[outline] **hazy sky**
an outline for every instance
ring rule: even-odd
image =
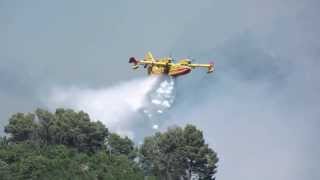
[[[1,128],[5,125],[10,114],[21,111],[25,112],[32,111],[37,107],[44,107],[41,98],[47,95],[52,87],[61,86],[70,86],[94,88],[104,87],[138,77],[144,76],[145,72],[133,72],[128,65],[128,57],[133,56],[139,57],[149,50],[160,56],[165,55],[196,57],[201,63],[214,59],[218,71],[209,76],[200,71],[178,80],[176,105],[167,113],[167,117],[164,121],[166,125],[193,123],[203,130],[210,145],[217,150],[220,158],[218,173],[218,179],[272,180],[309,180],[320,179],[320,173],[316,168],[320,159],[320,146],[318,142],[320,126],[320,75],[319,71],[320,63],[320,28],[319,17],[320,3],[316,0],[244,0],[240,1],[212,0],[190,1],[183,0],[103,1],[58,1],[32,0],[26,1],[0,0],[0,107]]]

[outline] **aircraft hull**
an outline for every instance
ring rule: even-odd
[[[191,68],[187,67],[182,67],[184,68],[180,68],[169,71],[168,75],[173,76],[178,76],[187,74],[191,72]]]
[[[165,74],[170,76],[174,76],[174,77],[183,75],[187,74],[191,72],[191,68],[190,67],[182,66],[176,66],[169,68],[154,66],[149,68],[149,75],[158,75]]]

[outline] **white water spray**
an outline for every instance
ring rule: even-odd
[[[159,129],[159,121],[158,117],[167,109],[171,107],[174,99],[174,80],[166,77],[149,77],[147,78],[133,80],[110,87],[99,89],[84,89],[75,87],[61,88],[54,88],[45,102],[51,110],[58,107],[71,108],[77,110],[82,110],[88,113],[95,120],[99,120],[105,124],[110,129],[120,134],[131,138],[135,138],[135,127],[143,124],[148,129]],[[143,118],[142,114],[147,116],[147,118]],[[150,121],[147,123],[142,121]]]
[[[174,79],[170,77],[164,76],[165,77],[161,77],[160,81],[155,88],[155,89],[148,94],[148,101],[147,106],[143,107],[143,112],[148,118],[151,122],[152,124],[152,128],[156,130],[159,128],[159,124],[161,123],[161,115],[167,110],[171,107],[174,102],[175,98],[175,91],[174,86],[175,88],[175,83]]]
[[[95,120],[99,120],[112,130],[120,134],[128,136],[132,138],[134,137],[134,132],[132,132],[131,128],[135,122],[131,122],[131,118],[136,115],[139,111],[147,102],[147,95],[157,83],[157,78],[152,77],[134,80],[119,84],[111,87],[99,89],[83,89],[74,87],[68,88],[55,88],[51,93],[47,102],[48,106],[53,109],[59,107],[71,108],[77,110],[82,110],[88,113]]]

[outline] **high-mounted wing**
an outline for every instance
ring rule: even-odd
[[[164,66],[168,64],[163,62],[158,62],[153,56],[151,52],[149,52],[145,55],[144,59],[140,60],[135,59],[134,57],[130,57],[128,62],[133,64],[132,68],[135,69],[136,69],[140,66],[138,65],[145,65],[145,67],[148,65],[157,65]]]
[[[208,64],[189,64],[188,66],[192,68],[201,67],[209,68],[208,69],[208,73],[212,73],[214,70],[214,63],[210,63]]]
[[[151,52],[147,52],[144,59],[146,61],[153,61],[151,62],[156,61],[153,56]]]

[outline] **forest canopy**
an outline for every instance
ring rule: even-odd
[[[38,109],[31,113],[17,113],[12,115],[4,129],[7,136],[0,137],[0,177],[5,180],[18,179],[73,179],[140,180],[175,180],[184,179],[188,180],[193,178],[198,179],[214,179],[217,169],[218,158],[216,152],[207,145],[204,139],[202,131],[191,125],[187,125],[184,127],[172,127],[164,132],[158,132],[151,136],[145,138],[143,143],[139,146],[135,145],[133,141],[127,137],[123,137],[116,133],[110,132],[106,126],[99,121],[92,121],[87,113],[81,111],[77,112],[70,109],[56,109],[55,113],[42,109]]]

